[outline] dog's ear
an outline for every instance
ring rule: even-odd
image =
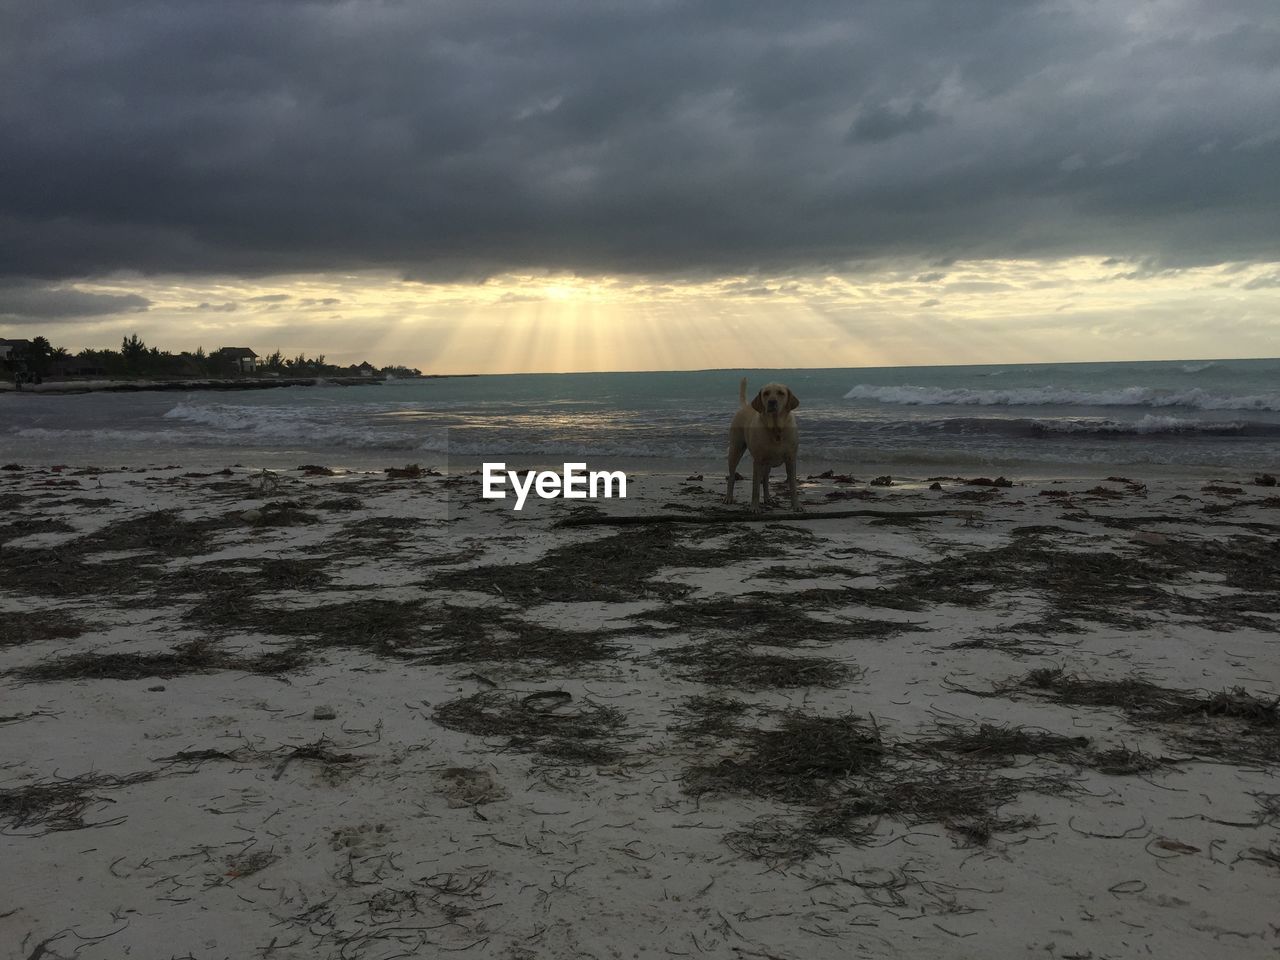
[[[764,404],[761,392],[757,392],[756,396],[752,399],[751,406],[759,413],[764,413]]]
[[[799,400],[788,387],[788,397],[785,408],[786,413],[798,408],[800,404]]]

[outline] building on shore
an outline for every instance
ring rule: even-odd
[[[0,361],[6,360],[15,352],[21,353],[33,346],[32,341],[23,339],[8,339],[0,338]]]
[[[258,355],[252,349],[245,347],[222,347],[213,353],[210,358],[218,363],[234,365],[239,373],[249,373],[256,372]]]

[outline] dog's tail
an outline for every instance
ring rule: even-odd
[[[747,401],[747,377],[742,377],[740,381],[739,390],[739,401],[740,405],[745,405]]]

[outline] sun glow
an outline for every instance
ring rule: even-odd
[[[49,330],[50,338],[69,347],[118,345],[120,337],[137,331],[149,343],[175,350],[246,344],[261,353],[324,354],[332,362],[398,363],[437,373],[889,365],[1225,356],[1222,331],[1230,330],[1230,356],[1274,355],[1280,302],[1280,264],[1230,265],[1158,271],[1139,264],[1076,258],[1051,261],[976,261],[948,264],[873,262],[843,272],[664,279],[534,272],[502,274],[477,283],[421,283],[385,273],[280,276],[261,280],[123,277],[76,285],[81,291],[146,296],[149,309],[60,324]],[[19,335],[30,327],[0,327],[0,333]]]

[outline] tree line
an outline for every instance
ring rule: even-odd
[[[165,378],[218,378],[255,375],[243,371],[236,361],[215,353],[207,354],[203,348],[175,353],[148,345],[136,334],[122,338],[120,350],[84,348],[74,355],[63,346],[54,347],[44,336],[34,337],[28,345],[15,347],[3,361],[5,372],[17,382],[37,382],[50,377]],[[312,359],[301,353],[294,357],[286,357],[278,349],[270,355],[257,360],[257,374],[292,376],[341,376],[359,372],[360,366],[345,367],[328,363],[323,353]],[[376,368],[366,365],[379,374],[399,377],[420,376],[421,370],[397,365]]]

